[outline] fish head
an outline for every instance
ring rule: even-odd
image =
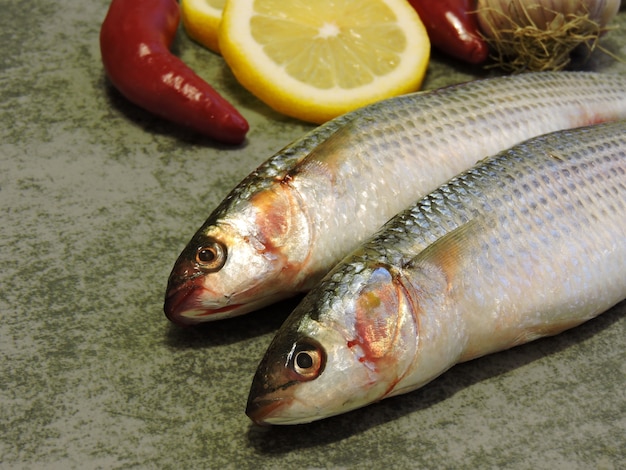
[[[307,273],[302,267],[309,254],[309,221],[289,189],[279,186],[275,191],[266,191],[225,214],[222,209],[217,210],[198,231],[180,254],[169,276],[164,308],[166,316],[176,324],[191,325],[244,314],[301,292],[301,284]]]
[[[382,399],[390,393],[406,373],[417,349],[418,338],[414,307],[399,276],[386,267],[378,266],[364,271],[345,284],[333,279],[332,272],[313,290],[309,293],[292,313],[273,340],[259,366],[252,383],[246,413],[256,424],[293,424],[309,422],[349,411]]]

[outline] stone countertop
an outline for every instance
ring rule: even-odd
[[[237,85],[221,58],[190,41],[181,30],[173,50],[238,107],[252,125],[246,144],[238,148],[223,147],[155,118],[124,100],[105,80],[100,60],[98,35],[109,1],[32,1],[3,3],[0,90],[0,196],[2,200],[0,231],[0,360],[0,468],[394,468],[427,468],[614,469],[626,467],[626,309],[624,302],[595,320],[560,335],[459,365],[421,390],[307,426],[258,428],[243,414],[250,381],[263,352],[295,302],[286,302],[247,316],[190,329],[181,329],[167,322],[162,311],[165,283],[175,258],[196,229],[233,186],[271,154],[313,127],[276,114]],[[484,70],[466,67],[434,55],[424,86],[428,89],[485,75]],[[626,11],[615,22],[622,26],[605,37],[601,44],[612,53],[626,59]],[[626,73],[626,64],[597,51],[585,67],[605,72]]]

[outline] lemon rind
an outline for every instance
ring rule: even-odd
[[[185,31],[191,39],[214,52],[220,54],[219,40],[218,35],[219,26],[221,22],[222,12],[203,1],[193,0],[180,0],[180,4],[181,20]]]

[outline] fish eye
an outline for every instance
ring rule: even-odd
[[[311,340],[304,340],[296,343],[289,354],[288,361],[288,367],[297,380],[306,381],[314,379],[320,375],[324,367],[325,359],[325,355],[321,346]]]
[[[209,243],[199,248],[196,253],[196,262],[205,270],[210,272],[219,270],[223,267],[226,261],[227,255],[226,247],[221,243],[215,240],[211,240]]]

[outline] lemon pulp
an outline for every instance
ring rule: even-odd
[[[219,33],[220,46],[225,59],[242,85],[273,108],[290,116],[318,123],[365,104],[391,96],[417,90],[421,84],[428,64],[430,45],[426,32],[417,14],[405,0],[318,0],[314,2],[297,0],[227,0]]]

